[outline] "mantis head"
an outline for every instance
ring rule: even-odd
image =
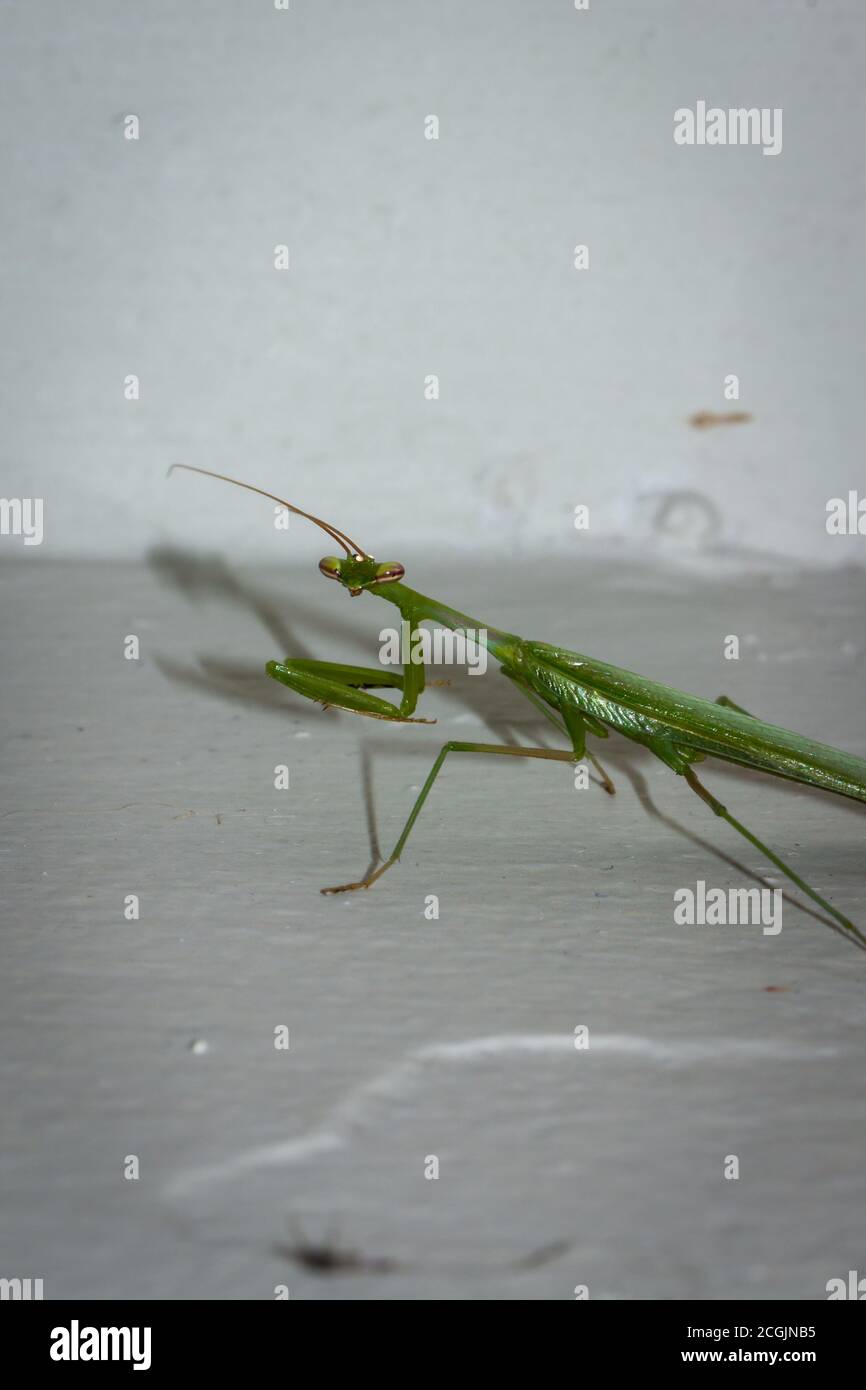
[[[403,578],[405,571],[403,565],[398,562],[378,563],[374,557],[364,554],[356,554],[343,559],[331,556],[323,558],[319,563],[320,572],[327,577],[341,582],[353,598],[366,590],[385,583],[397,581]]]
[[[277,503],[288,511],[306,518],[318,526],[340,545],[346,554],[345,558],[327,556],[318,563],[321,573],[342,583],[352,597],[376,586],[401,579],[405,573],[404,568],[399,562],[376,563],[376,559],[339,529],[284,500],[255,486],[213,471],[183,464],[173,464],[168,471],[169,476],[175,468],[199,473],[252,491]]]

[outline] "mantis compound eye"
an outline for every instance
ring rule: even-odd
[[[319,565],[320,572],[327,577],[332,579],[341,580],[341,561],[338,557],[329,556],[320,560]]]
[[[396,581],[402,579],[405,574],[405,569],[403,565],[398,562],[386,562],[377,567],[376,574],[373,582],[377,584]]]

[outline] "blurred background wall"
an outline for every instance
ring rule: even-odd
[[[45,498],[45,544],[25,550],[3,537],[2,554],[132,556],[168,540],[278,559],[323,550],[315,535],[276,533],[268,504],[187,475],[163,481],[172,460],[234,472],[331,517],[379,553],[505,547],[509,555],[595,544],[750,565],[766,553],[786,564],[860,562],[863,539],[826,534],[826,503],[862,480],[864,6],[861,0],[595,0],[582,12],[569,0],[326,0],[269,1],[15,0],[2,6],[2,333],[0,491]],[[675,145],[674,111],[697,104],[783,109],[783,150]],[[752,420],[700,428],[689,417],[734,410]],[[590,531],[575,532],[575,505],[589,507]],[[724,399],[727,375],[739,377],[739,401]],[[589,269],[575,269],[575,245],[589,247]],[[289,269],[275,268],[275,246],[288,247]]]

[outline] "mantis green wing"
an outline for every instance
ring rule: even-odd
[[[543,696],[560,708],[569,704],[650,748],[678,771],[683,771],[682,762],[697,761],[693,755],[709,756],[866,802],[866,760],[762,721],[740,709],[691,695],[589,657],[540,642],[526,642],[515,655],[515,666]]]

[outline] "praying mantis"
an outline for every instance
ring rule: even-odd
[[[343,531],[263,489],[208,469],[178,463],[170,467],[202,474],[257,493],[320,527],[345,554],[320,560],[319,571],[354,597],[366,592],[395,604],[413,637],[425,620],[464,634],[481,633],[488,652],[500,663],[502,673],[557,729],[570,745],[566,750],[451,740],[442,745],[389,857],[359,880],[319,890],[325,895],[368,889],[398,860],[449,754],[463,753],[532,758],[572,763],[593,762],[604,790],[613,795],[615,787],[594,753],[587,748],[587,735],[607,739],[611,730],[642,746],[683,779],[716,816],[723,819],[864,948],[866,936],[727,809],[697,778],[692,765],[711,757],[866,803],[866,760],[757,719],[723,694],[712,702],[573,651],[483,625],[467,615],[404,585],[405,566],[398,562],[380,563]],[[266,673],[298,694],[323,705],[390,722],[433,723],[414,715],[425,686],[425,665],[410,660],[398,671],[288,657],[266,663]],[[399,706],[370,692],[387,687],[402,692]]]

